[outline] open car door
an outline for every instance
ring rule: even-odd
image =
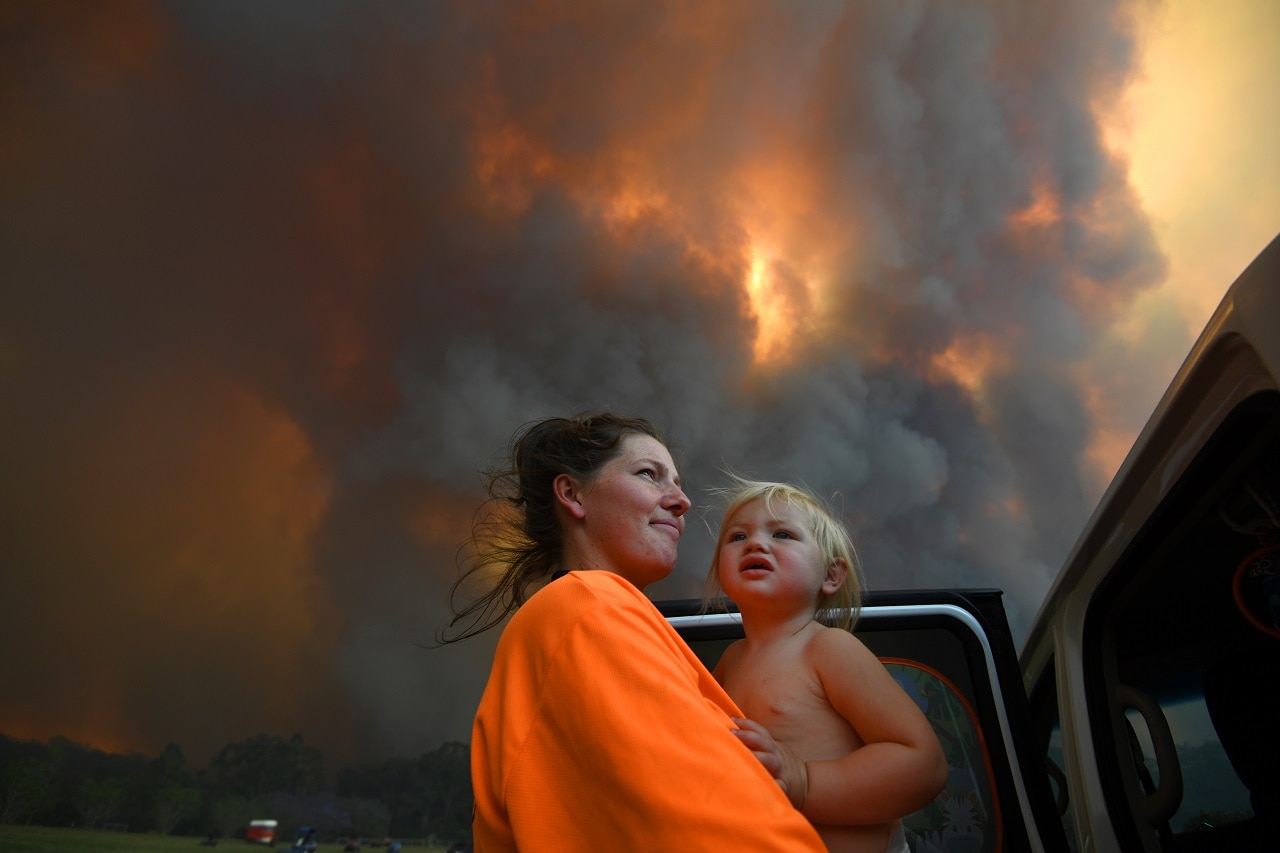
[[[853,632],[877,655],[930,720],[947,756],[950,773],[946,787],[930,805],[903,819],[908,842],[913,851],[988,853],[1068,849],[1043,766],[1024,773],[1024,762],[1035,761],[1026,698],[999,590],[869,592]],[[660,609],[708,668],[713,668],[727,645],[743,636],[740,618],[733,612],[701,614],[701,602],[659,602]]]

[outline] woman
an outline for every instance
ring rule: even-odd
[[[818,835],[732,730],[740,711],[641,591],[672,571],[689,504],[670,454],[656,429],[646,420],[601,413],[539,421],[525,428],[513,442],[511,467],[490,474],[490,493],[503,515],[481,524],[474,539],[478,558],[468,574],[502,568],[495,588],[458,613],[453,624],[465,623],[463,638],[487,629],[515,611],[501,638],[473,727],[471,768],[476,807],[473,827],[477,851],[535,850],[824,850]]]

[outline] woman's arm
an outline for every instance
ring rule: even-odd
[[[516,658],[503,663],[526,688],[518,691],[533,703],[525,730],[508,740],[500,783],[514,838],[523,845],[553,842],[567,849],[654,849],[823,850],[818,834],[789,805],[776,784],[732,734],[730,715],[736,707],[688,648],[641,593],[595,577],[582,584],[572,574],[532,598],[525,608],[550,591],[546,630],[507,645]],[[496,718],[511,722],[513,703],[507,706]]]

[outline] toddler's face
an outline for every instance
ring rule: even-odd
[[[721,531],[718,546],[717,575],[725,594],[741,608],[758,599],[766,599],[774,603],[792,602],[799,608],[812,609],[820,596],[827,572],[811,526],[804,512],[784,502],[775,503],[770,509],[763,501],[754,501],[739,508],[727,518]]]

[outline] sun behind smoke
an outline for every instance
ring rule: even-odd
[[[767,263],[758,249],[753,249],[749,273],[746,285],[752,312],[756,320],[757,329],[753,347],[753,358],[757,365],[769,363],[779,357],[784,349],[787,335],[779,308],[780,296],[771,289],[771,282],[767,275]]]

